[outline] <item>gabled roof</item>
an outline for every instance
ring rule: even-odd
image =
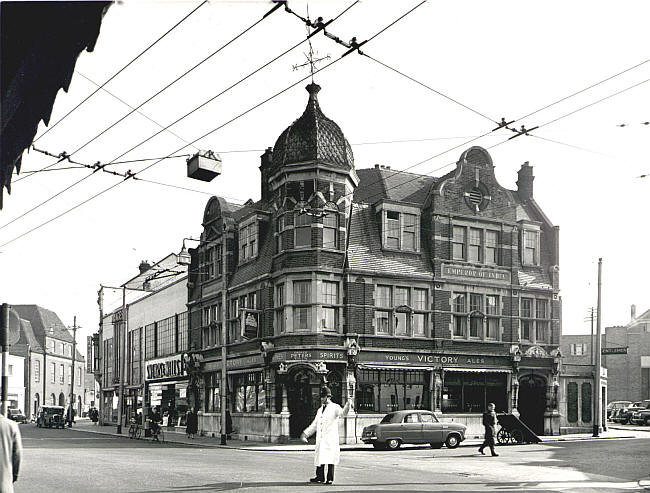
[[[45,336],[73,344],[73,336],[62,322],[56,313],[52,311],[36,305],[12,305],[12,309],[18,313],[21,319],[21,335],[19,343],[30,344],[32,350],[43,353],[45,345]],[[79,361],[84,361],[83,355],[77,350],[75,358]]]
[[[354,201],[373,204],[383,199],[400,202],[410,203],[423,206],[433,185],[438,179],[434,177],[399,171],[377,165],[377,167],[357,170],[360,182],[354,194]]]
[[[433,271],[426,253],[417,254],[387,251],[382,250],[381,241],[379,230],[372,207],[366,204],[359,204],[353,203],[347,260],[347,265],[351,271],[364,272],[370,274],[395,275],[429,279],[433,278]]]

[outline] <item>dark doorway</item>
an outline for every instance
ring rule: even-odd
[[[293,438],[300,436],[301,432],[309,425],[315,416],[320,404],[319,391],[320,393],[320,379],[312,369],[302,368],[289,375],[287,390],[288,405],[290,413],[290,436]]]
[[[544,432],[544,415],[546,407],[546,382],[544,378],[538,375],[529,375],[522,377],[519,381],[519,396],[518,409],[521,421],[527,425],[535,434],[542,435]]]

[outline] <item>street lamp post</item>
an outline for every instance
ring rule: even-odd
[[[598,263],[598,280],[597,303],[597,327],[596,340],[594,377],[595,381],[594,398],[593,427],[593,436],[598,437],[601,430],[601,363],[602,359],[601,350],[601,298],[602,276],[602,258],[599,258]]]
[[[74,418],[74,406],[75,402],[74,395],[75,364],[76,354],[76,332],[79,327],[76,326],[76,314],[73,319],[73,328],[72,326],[73,334],[72,363],[71,368],[71,380],[70,399],[70,403],[68,421],[68,427],[72,427],[73,422]]]
[[[221,445],[227,445],[227,417],[226,413],[227,403],[227,370],[226,366],[227,358],[227,347],[226,308],[227,299],[226,292],[227,288],[226,233],[226,229],[224,224],[222,231],[221,242],[221,275],[222,279],[221,288],[221,360],[220,407],[221,411],[220,416],[221,426],[220,441]],[[191,262],[191,257],[185,245],[186,240],[199,242],[199,244],[209,242],[192,238],[184,238],[182,249],[178,256],[178,264],[190,266]]]

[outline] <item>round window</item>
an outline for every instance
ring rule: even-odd
[[[478,208],[481,203],[483,200],[484,196],[482,192],[478,187],[474,187],[469,193],[468,198],[470,203],[472,204]]]

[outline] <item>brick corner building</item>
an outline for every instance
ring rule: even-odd
[[[319,386],[326,381],[340,404],[353,395],[355,413],[343,420],[342,439],[350,443],[360,436],[362,427],[397,409],[421,408],[436,411],[441,419],[467,423],[469,435],[482,434],[481,415],[488,402],[495,402],[498,412],[516,412],[536,433],[559,434],[558,387],[561,302],[559,295],[559,229],[551,223],[533,197],[533,168],[526,162],[518,172],[517,190],[504,189],[496,180],[491,156],[482,147],[471,147],[461,154],[455,169],[441,178],[402,172],[383,166],[355,170],[352,150],[339,126],[322,113],[318,99],[319,86],[311,83],[306,110],[261,157],[261,200],[236,206],[217,196],[209,199],[203,215],[201,241],[192,253],[188,279],[188,304],[191,344],[201,356],[199,428],[206,433],[220,433],[222,345],[225,330],[228,380],[225,388],[233,433],[242,438],[277,441],[297,436],[317,412]]]

